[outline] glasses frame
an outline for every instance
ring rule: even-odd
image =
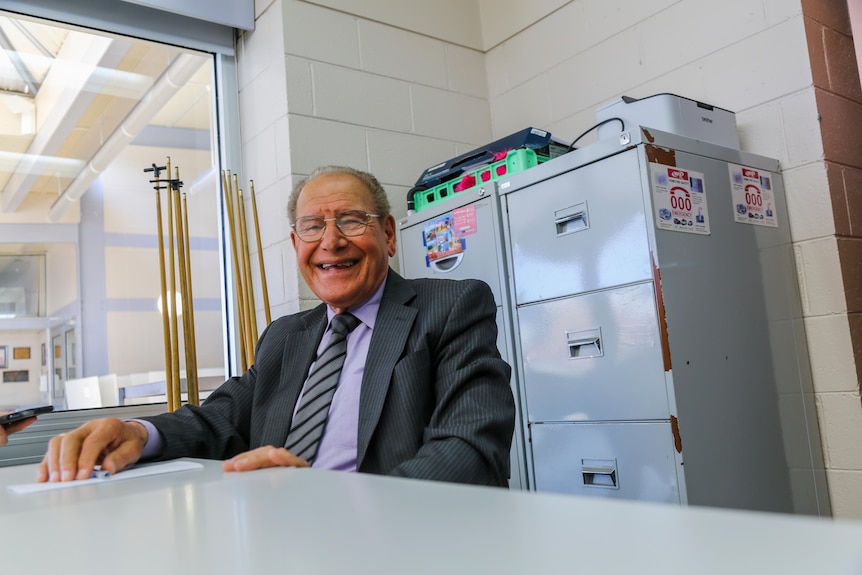
[[[297,228],[297,224],[305,218],[318,218],[318,216],[305,216],[296,220],[291,226],[294,231],[301,240],[308,243],[313,243],[321,241],[325,235],[327,222],[334,222],[339,232],[345,237],[356,237],[364,234],[368,227],[373,222],[372,218],[380,218],[380,214],[373,214],[365,212],[362,210],[345,210],[335,215],[337,216],[330,218],[321,218],[323,225],[317,238],[313,239],[306,239],[303,235]],[[348,233],[343,229],[337,220],[346,214],[362,214],[366,217],[360,230],[355,233]]]

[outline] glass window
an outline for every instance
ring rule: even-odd
[[[164,318],[160,310],[163,274],[168,293],[190,287],[190,303],[177,306],[179,368],[184,382],[187,361],[195,366],[203,396],[225,379],[225,353],[218,152],[215,116],[215,55],[165,44],[0,12],[0,346],[38,350],[24,359],[10,358],[8,370],[27,371],[27,380],[0,386],[0,411],[35,403],[53,403],[57,410],[165,402],[166,359]],[[181,252],[175,251],[175,282],[172,287],[168,266],[171,243],[176,251],[182,236],[192,281],[179,280]],[[162,178],[181,182],[180,193],[169,211],[166,183],[154,181],[154,165]],[[183,235],[176,232],[176,207],[180,208]],[[182,320],[193,316],[193,325]],[[163,242],[159,241],[160,218]]]
[[[0,319],[8,319],[28,317],[45,317],[45,256],[20,253],[13,255],[0,255]],[[32,249],[41,250],[40,246]]]

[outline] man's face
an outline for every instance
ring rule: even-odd
[[[315,242],[305,242],[291,230],[291,240],[296,253],[300,271],[311,290],[337,313],[368,300],[386,277],[390,257],[394,256],[396,245],[394,216],[372,219],[362,235],[347,237],[342,234],[333,221],[327,221],[323,238]],[[345,174],[326,174],[314,178],[305,185],[298,199],[296,210],[296,219],[308,216],[321,216],[331,218],[346,210],[358,210],[372,214],[376,213],[371,192],[355,177]]]

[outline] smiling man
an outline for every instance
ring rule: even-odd
[[[514,428],[514,401],[509,385],[510,367],[502,360],[496,346],[495,304],[489,286],[477,280],[404,279],[388,267],[396,248],[395,222],[385,191],[373,175],[345,167],[329,166],[317,169],[294,188],[287,207],[299,269],[309,287],[323,303],[314,309],[276,319],[260,336],[255,353],[256,362],[244,375],[227,380],[199,408],[187,405],[176,411],[135,421],[96,419],[65,435],[53,438],[39,470],[39,481],[65,481],[89,477],[95,464],[112,473],[140,459],[149,461],[185,457],[223,459],[226,471],[246,471],[272,466],[312,467],[505,487],[508,478],[510,445]]]

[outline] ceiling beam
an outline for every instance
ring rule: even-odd
[[[105,82],[104,69],[116,67],[131,45],[126,41],[93,36],[88,34],[70,33],[55,62],[45,79],[43,86],[57,85],[62,87],[61,91],[45,90],[36,99],[36,110],[49,110],[27,150],[0,195],[0,208],[7,213],[16,212],[37,180],[45,174],[36,168],[36,159],[42,156],[54,156],[85,113],[97,94],[94,88]],[[81,73],[70,74],[64,67],[65,62],[74,62],[76,72],[85,71]],[[51,102],[41,100],[49,97],[53,98]]]
[[[33,94],[29,92],[24,92],[0,88],[0,95],[4,95],[15,96],[22,98],[30,99],[31,100],[35,98]]]
[[[69,208],[83,196],[95,180],[110,164],[134,139],[160,110],[191,78],[206,61],[201,57],[188,54],[180,54],[159,78],[136,106],[93,156],[87,165],[60,195],[49,211],[48,220],[52,222],[58,222]]]
[[[27,88],[27,91],[31,93],[35,96],[39,90],[39,86],[31,72],[10,40],[0,25],[0,46],[5,50],[7,55],[21,80],[22,80]]]
[[[17,19],[8,19],[27,39],[42,55],[53,60],[56,56],[49,50],[44,45],[29,29],[24,23]]]

